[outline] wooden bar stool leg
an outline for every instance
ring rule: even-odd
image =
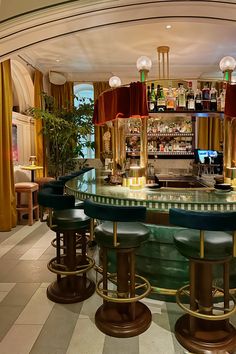
[[[117,298],[125,301],[116,302],[105,300],[103,301],[103,305],[98,308],[95,315],[95,324],[102,332],[111,336],[123,338],[135,336],[145,331],[149,327],[151,319],[151,313],[145,304],[139,301],[125,302],[134,292],[135,295],[135,263],[134,259],[135,255],[133,249],[129,248],[130,249],[115,249],[116,254],[117,266],[116,265],[117,275],[116,281],[117,287]],[[103,282],[104,296],[106,293],[108,280],[107,279],[107,257],[106,250],[103,254]]]
[[[21,206],[21,193],[17,192],[17,208]],[[17,219],[20,224],[21,222],[21,214],[17,209]]]
[[[226,353],[231,354],[236,353],[236,329],[230,321],[230,317],[236,313],[236,300],[234,294],[229,293],[229,272],[230,262],[235,255],[235,245],[234,241],[236,212],[223,212],[193,211],[174,208],[169,209],[169,220],[171,224],[182,228],[173,235],[174,242],[178,251],[185,257],[189,259],[190,265],[190,284],[185,285],[178,289],[176,295],[176,300],[179,306],[184,310],[185,314],[178,318],[175,325],[175,334],[176,338],[181,345],[191,353],[202,354],[215,354]],[[190,287],[190,307],[186,301],[187,291]],[[218,270],[218,266],[223,267],[222,272]]]
[[[189,314],[185,314],[178,319],[175,326],[175,336],[180,343],[191,352],[196,353],[207,353],[211,354],[224,353],[233,353],[232,348],[236,351],[235,342],[236,340],[234,327],[231,325],[229,319],[215,320],[197,318]],[[213,273],[212,269],[214,262],[207,261],[203,262],[200,262],[190,259],[190,310],[198,310],[201,314],[213,316],[213,289],[212,285],[213,281]],[[224,271],[223,281],[224,298],[224,307],[229,309],[229,261],[223,262]]]
[[[130,276],[130,296],[133,297],[135,296],[135,254],[134,249],[130,254],[129,260]],[[131,303],[130,306],[130,315],[133,321],[135,318],[135,303]]]
[[[103,289],[108,289],[107,270],[108,272],[107,261],[107,248],[103,248],[103,253],[102,255],[103,259],[103,263],[102,261],[103,265]],[[103,304],[104,303],[107,301],[103,300]]]
[[[47,295],[49,299],[55,302],[68,304],[78,302],[85,300],[92,295],[95,289],[95,283],[87,277],[87,272],[93,267],[94,263],[91,257],[87,256],[86,251],[86,240],[84,228],[78,229],[81,223],[83,227],[84,216],[81,211],[73,209],[64,209],[66,210],[54,211],[53,218],[53,222],[56,226],[56,256],[49,261],[48,265],[48,269],[57,275],[57,280],[50,284],[47,289]],[[81,234],[81,246],[82,250],[80,254],[77,249],[77,235]],[[75,220],[74,230],[71,228],[71,224]],[[59,224],[61,221],[63,225],[61,229],[59,229]]]
[[[28,195],[28,224],[31,226],[33,223],[33,193],[29,192]]]
[[[229,262],[225,262],[223,265],[223,270],[224,294],[224,306],[226,310],[224,311],[226,312],[230,305],[230,300],[229,291],[230,287],[229,280]],[[228,318],[226,321],[225,319],[225,324],[226,328],[230,329],[230,322]]]
[[[196,287],[196,269],[195,265],[196,265],[194,261],[190,260],[189,268],[190,280],[190,309],[194,311],[197,310],[197,305],[196,298],[197,300]],[[196,328],[196,318],[192,316],[191,315],[189,320],[190,322],[190,333],[192,336],[195,332]]]
[[[34,194],[34,206],[36,207],[35,210],[35,220],[38,221],[39,219],[39,212],[38,197],[38,191],[35,191]]]
[[[61,254],[60,239],[60,232],[56,232],[56,259],[57,265],[60,265],[62,261]],[[61,279],[61,275],[59,274],[57,274],[57,281],[59,282]]]
[[[129,272],[129,264],[128,260],[129,252],[128,254],[118,250],[117,253],[117,288],[118,298],[125,298],[129,297],[129,283],[128,285],[130,275]],[[126,313],[130,312],[128,310],[130,305],[126,303],[124,304],[120,303],[122,304],[119,304],[120,310],[120,312]]]

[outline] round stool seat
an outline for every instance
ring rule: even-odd
[[[41,206],[54,209],[55,210],[69,209],[73,208],[75,203],[75,199],[74,196],[70,195],[65,195],[57,194],[55,193],[53,188],[47,187],[42,189],[42,190],[38,192],[38,201]]]
[[[204,260],[218,260],[227,259],[228,257],[232,257],[232,233],[228,232],[218,231],[205,231],[204,242]],[[187,258],[200,259],[200,251],[199,234],[199,230],[188,229],[184,229],[177,232],[174,236],[174,241],[177,248],[180,253]]]
[[[84,209],[84,201],[76,201],[75,204],[75,208],[78,209]]]
[[[25,190],[27,191],[32,190],[30,191],[38,190],[38,184],[33,182],[17,182],[19,183],[15,183],[15,190],[18,191],[23,190],[21,191]]]
[[[67,231],[81,229],[86,228],[90,226],[90,217],[84,214],[84,211],[80,209],[66,209],[64,210],[58,210],[54,212],[52,220],[52,223],[56,225],[58,229]]]
[[[40,189],[44,186],[45,183],[48,183],[52,181],[55,181],[55,178],[51,177],[38,177],[40,178],[35,178],[34,182],[35,180],[35,184],[36,183],[38,184]]]
[[[119,222],[117,228],[118,244],[117,248],[132,248],[139,247],[141,243],[147,240],[149,236],[149,229],[144,225],[140,223],[134,222]],[[113,223],[107,221],[96,227],[95,232],[95,238],[98,244],[102,247],[112,248],[114,247],[113,242],[114,237],[113,234]]]

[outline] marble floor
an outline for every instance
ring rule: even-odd
[[[49,283],[55,279],[55,274],[50,273],[47,268],[47,262],[55,255],[55,250],[50,243],[54,236],[53,232],[49,230],[46,224],[38,221],[31,226],[18,226],[10,232],[0,232],[0,354],[7,354],[127,354],[170,354],[187,353],[176,341],[173,332],[173,327],[176,319],[183,313],[175,303],[170,303],[149,299],[144,301],[149,307],[152,313],[152,323],[149,329],[142,335],[126,339],[120,339],[107,336],[98,330],[94,323],[94,315],[102,300],[95,294],[84,302],[66,305],[53,303],[46,296],[46,289]],[[95,278],[94,270],[89,275]],[[236,317],[232,319],[236,326]]]

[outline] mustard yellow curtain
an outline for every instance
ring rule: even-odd
[[[197,129],[198,133],[197,148],[201,149],[205,149],[218,150],[218,151],[222,150],[223,130],[223,123],[220,118],[221,117],[214,116],[216,117],[201,117],[197,118]]]
[[[100,158],[101,157],[102,147],[102,141],[103,131],[103,127],[99,126],[95,126],[95,156],[96,158]],[[94,102],[102,92],[103,92],[110,88],[109,83],[110,82],[95,82],[93,83],[94,91]]]
[[[53,96],[54,100],[55,108],[59,108],[57,109],[64,108],[69,110],[73,107],[74,101],[74,94],[73,89],[74,83],[72,82],[67,82],[63,85],[57,85],[51,84],[51,96]]]
[[[11,73],[10,60],[0,63],[0,231],[10,231],[12,227],[16,227],[16,204],[14,184],[14,176],[12,152],[12,113],[13,99],[12,86]]]
[[[43,125],[43,120],[41,119],[35,119],[35,147],[36,151],[37,163],[39,166],[43,166],[43,170],[38,170],[37,173],[37,177],[47,176],[47,168],[46,157],[45,146],[44,137],[41,132]],[[34,76],[34,107],[41,109],[43,108],[42,96],[43,88],[43,75],[40,71],[36,70]]]

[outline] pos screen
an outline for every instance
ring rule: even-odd
[[[214,150],[204,150],[198,149],[197,152],[197,157],[196,155],[197,162],[204,163],[213,163],[215,158],[218,156],[218,152]],[[207,161],[209,162],[206,162]]]

